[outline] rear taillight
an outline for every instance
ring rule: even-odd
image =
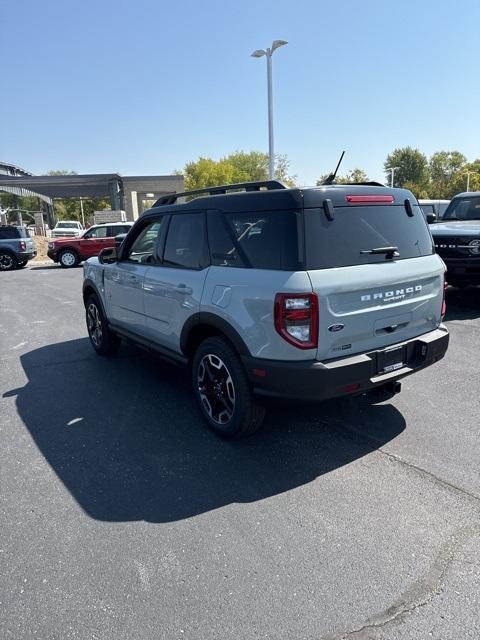
[[[446,291],[448,287],[448,283],[447,283],[445,274],[444,273],[443,282],[443,295],[441,311],[441,319],[443,320],[446,314]]]
[[[318,302],[318,298],[316,294],[312,293],[292,294],[279,293],[275,295],[274,315],[275,329],[286,341],[298,348],[303,349],[308,349],[317,348],[318,342],[318,325],[319,321]]]
[[[19,244],[21,252],[22,251],[26,251],[26,242],[22,240],[21,240]]]

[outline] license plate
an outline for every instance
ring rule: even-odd
[[[378,354],[377,365],[378,363],[378,372],[386,374],[402,368],[405,364],[406,351],[405,346],[400,346],[380,352]]]

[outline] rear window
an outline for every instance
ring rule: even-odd
[[[11,226],[4,226],[0,228],[0,239],[13,239],[18,238],[27,237],[24,230],[17,227]]]
[[[297,214],[293,211],[279,211],[257,212],[247,213],[208,213],[208,234],[211,257],[211,264],[217,266],[295,271],[301,267],[297,229],[298,225]]]
[[[480,197],[473,197],[457,199],[452,201],[446,211],[442,219],[445,220],[480,220]]]
[[[333,221],[328,221],[322,209],[305,209],[305,216],[307,263],[309,269],[321,269],[386,262],[386,254],[362,254],[361,252],[383,247],[397,247],[399,254],[398,260],[430,255],[434,252],[431,236],[422,211],[417,205],[413,206],[414,216],[409,218],[403,206],[355,206],[335,208]]]

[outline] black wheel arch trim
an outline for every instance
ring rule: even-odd
[[[183,327],[180,338],[180,348],[185,355],[188,355],[188,342],[191,332],[201,325],[212,327],[224,335],[232,344],[239,355],[246,356],[250,356],[251,354],[246,344],[240,335],[227,321],[213,313],[207,312],[199,312],[189,318]]]
[[[99,301],[104,317],[108,320],[103,303],[102,298],[95,283],[90,279],[88,278],[83,281],[82,291],[85,308],[89,295],[86,295],[87,289],[92,289],[94,294],[95,294]]]

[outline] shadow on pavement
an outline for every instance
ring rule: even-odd
[[[25,387],[8,391],[4,397],[17,396],[17,410],[43,455],[79,504],[90,517],[104,521],[132,521],[171,522],[197,515],[232,503],[253,502],[290,490],[366,455],[398,435],[406,427],[402,416],[392,404],[372,406],[354,398],[306,407],[291,405],[270,410],[263,430],[246,440],[232,443],[221,440],[207,430],[192,401],[185,372],[146,356],[132,347],[122,346],[119,355],[108,359],[94,355],[87,338],[42,347],[23,355],[21,359],[28,381]]]
[[[480,317],[480,287],[471,286],[463,289],[449,287],[446,294],[447,311],[445,321],[458,320],[468,320]]]

